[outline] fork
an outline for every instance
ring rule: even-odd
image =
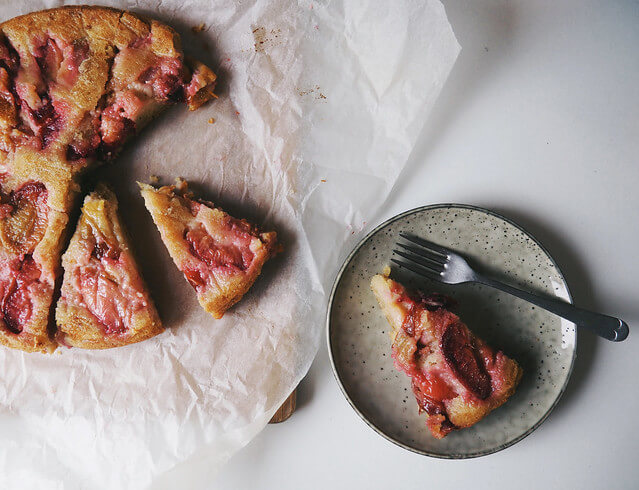
[[[413,272],[423,277],[448,284],[457,284],[474,282],[490,286],[513,295],[538,306],[574,323],[578,326],[587,328],[602,337],[611,341],[619,342],[625,340],[629,333],[628,325],[622,320],[609,316],[581,309],[563,301],[537,295],[521,290],[480,274],[472,268],[464,257],[447,248],[411,234],[400,233],[401,237],[410,243],[397,242],[397,246],[404,250],[393,249],[393,252],[405,260],[390,259],[392,262]]]

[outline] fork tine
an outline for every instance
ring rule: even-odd
[[[447,257],[450,255],[451,251],[446,248],[414,235],[403,233],[398,234],[403,238],[407,240],[417,244],[434,252]]]
[[[440,265],[444,265],[447,261],[447,259],[439,254],[428,249],[421,247],[417,247],[397,242],[397,245],[415,254],[428,260],[436,263]]]
[[[412,262],[414,262],[425,268],[429,269],[436,273],[439,273],[443,271],[443,264],[436,262],[422,256],[410,253],[406,253],[396,249],[394,249],[393,252],[402,257]]]
[[[394,259],[391,259],[391,263],[392,262],[413,272],[423,277],[441,282],[443,281],[441,275],[430,271],[430,270],[420,268],[419,266],[415,266],[409,263],[408,263]]]

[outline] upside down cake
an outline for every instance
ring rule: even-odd
[[[27,351],[52,351],[56,346],[51,318],[53,296],[59,274],[60,254],[67,235],[69,216],[77,202],[80,175],[87,169],[115,157],[122,145],[139,131],[152,117],[175,102],[185,102],[193,110],[214,96],[215,75],[205,65],[184,58],[178,35],[167,25],[131,13],[108,8],[83,6],[58,8],[24,15],[0,24],[0,343]]]

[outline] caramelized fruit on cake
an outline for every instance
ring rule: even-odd
[[[59,342],[65,345],[93,349],[100,349],[121,346],[145,340],[162,332],[161,322],[138,269],[117,213],[118,204],[115,195],[106,187],[101,185],[85,199],[81,216],[69,246],[62,259],[64,273],[60,299],[57,304],[56,315]]]
[[[409,292],[400,284],[383,275],[375,275],[371,282],[371,287],[387,319],[392,327],[392,355],[397,369],[404,372],[411,378],[412,388],[420,410],[427,413],[427,425],[434,437],[441,439],[453,430],[472,426],[486,416],[489,412],[505,403],[514,392],[523,373],[518,364],[500,351],[495,351],[472,333],[462,321],[448,309],[451,305],[451,299],[439,294],[424,295],[418,292]]]
[[[183,101],[193,110],[213,97],[215,75],[204,64],[184,59],[178,35],[167,25],[131,13],[108,8],[83,6],[59,8],[27,14],[0,24],[0,343],[28,351],[52,351],[56,345],[48,326],[62,247],[65,240],[69,214],[76,203],[79,191],[78,180],[83,171],[99,162],[113,159],[125,141],[131,138],[155,115],[172,103]]]
[[[210,202],[195,199],[191,193],[186,192],[186,182],[179,189],[174,186],[165,186],[158,189],[146,184],[139,184],[146,206],[160,232],[163,241],[176,265],[197,293],[199,302],[206,311],[218,319],[247,292],[259,275],[263,265],[277,251],[276,232],[262,233],[257,227],[244,220],[233,218]]]

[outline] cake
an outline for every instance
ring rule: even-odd
[[[264,263],[278,251],[276,232],[262,232],[254,225],[245,220],[234,218],[210,202],[195,198],[187,189],[186,182],[178,186],[164,186],[158,189],[146,184],[139,184],[144,201],[161,235],[162,240],[175,264],[195,290],[201,306],[216,319],[221,318],[228,309],[240,300],[253,284],[261,272]]]
[[[513,394],[523,374],[518,364],[500,351],[496,351],[472,333],[459,317],[450,311],[453,303],[450,298],[437,293],[426,295],[419,292],[411,292],[385,275],[378,274],[371,279],[371,287],[392,329],[392,355],[396,368],[410,377],[413,391],[420,411],[427,413],[426,425],[435,438],[441,439],[454,430],[470,427],[507,401]]]
[[[62,264],[64,271],[60,297],[56,307],[57,341],[64,345],[89,349],[101,349],[122,346],[148,339],[163,331],[159,317],[136,264],[127,236],[118,215],[118,204],[114,193],[102,184],[85,198],[78,224],[67,249],[62,258]]]
[[[49,352],[55,349],[55,326],[52,320],[52,303],[60,268],[60,255],[68,234],[69,216],[78,204],[80,178],[87,169],[114,158],[125,142],[133,137],[149,120],[171,104],[183,101],[193,110],[214,96],[215,74],[203,64],[186,59],[182,52],[178,35],[167,25],[127,12],[107,7],[64,7],[27,14],[0,24],[0,343],[27,351]]]

